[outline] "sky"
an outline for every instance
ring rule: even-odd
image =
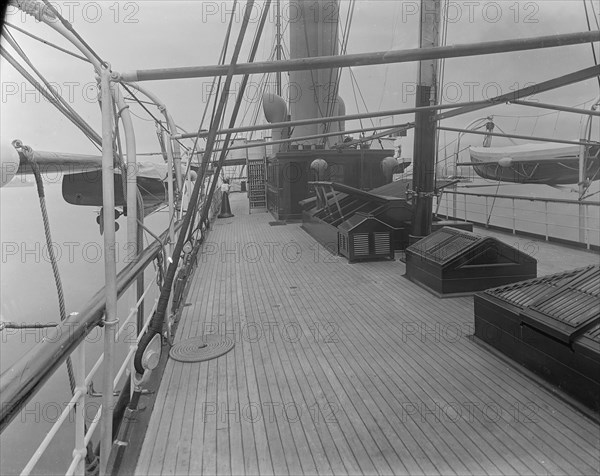
[[[230,16],[234,15],[233,39],[237,38],[244,2],[233,12],[233,1],[72,1],[54,3],[88,44],[116,71],[182,66],[217,64]],[[488,98],[593,65],[592,46],[584,45],[447,60],[444,66],[442,102],[451,103]],[[448,45],[575,32],[588,30],[582,0],[511,1],[449,1],[446,11]],[[97,151],[82,133],[34,91],[3,58],[0,62],[1,99],[0,112],[0,140],[9,142],[17,138],[37,149],[92,154]],[[418,1],[356,0],[346,53],[359,53],[418,47]],[[415,102],[416,63],[353,68],[354,82],[348,69],[343,70],[340,89],[348,114],[413,107]],[[67,100],[96,130],[100,131],[100,110],[95,98],[95,75],[90,65],[40,43],[12,29],[8,29],[33,63]],[[505,132],[576,139],[579,134],[581,116],[514,105],[503,105],[445,121],[443,126],[464,127],[474,120],[494,113],[496,124]],[[211,78],[164,81],[153,81],[142,84],[161,98],[179,126],[189,131],[197,130],[209,96]],[[533,97],[533,99],[554,104],[588,107],[600,93],[597,80],[591,80]],[[52,29],[10,6],[5,21],[72,51],[74,47]],[[132,104],[130,109],[133,114],[139,153],[158,151],[154,120],[138,105]],[[257,93],[260,76],[252,77],[238,124],[250,124],[255,115],[258,123],[265,123]],[[256,60],[267,60],[272,53],[275,37],[274,15],[270,15]],[[600,4],[587,2],[592,28],[600,21]],[[413,121],[409,115],[373,120],[376,125]],[[259,0],[246,38],[253,38],[263,2]],[[401,139],[404,156],[412,157],[412,136]],[[342,0],[340,18],[345,25],[351,2]],[[457,138],[455,133],[440,133],[441,147]],[[481,136],[463,137],[463,144],[481,145]],[[289,30],[284,26],[284,50],[289,50]],[[283,0],[282,9],[284,20],[291,12]],[[494,145],[510,145],[506,139],[494,139]],[[241,56],[244,62],[247,57],[250,41],[246,41],[246,47]],[[355,122],[346,124],[347,129],[357,128],[361,124]],[[148,106],[157,118],[160,114],[156,107]],[[240,77],[234,79],[234,90],[239,87]],[[362,124],[368,128],[372,123],[365,119]]]

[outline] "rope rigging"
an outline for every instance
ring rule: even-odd
[[[5,48],[0,46],[0,52],[2,56],[52,104],[77,127],[80,129],[96,148],[100,150],[100,145],[101,141],[100,137],[86,121],[55,91],[44,77],[33,65],[25,53],[14,39],[9,32],[5,31],[1,34],[21,57],[38,76],[45,86],[42,86],[23,66],[16,62],[10,53]]]
[[[225,80],[223,89],[211,128],[208,136],[201,169],[190,199],[191,206],[184,216],[181,226],[181,230],[177,240],[171,262],[167,271],[156,310],[152,317],[147,331],[142,337],[134,358],[134,366],[137,373],[144,374],[145,370],[142,364],[142,357],[147,346],[157,334],[161,336],[172,287],[187,233],[199,201],[200,189],[203,182],[208,164],[213,151],[217,130],[217,126],[220,121],[224,111],[233,76],[233,66],[237,63],[249,21],[252,8],[255,0],[249,0],[247,6],[232,56],[229,70]],[[194,146],[193,152],[199,138],[198,134]],[[208,202],[210,205],[210,195]]]
[[[46,204],[45,194],[43,180],[39,166],[35,160],[33,151],[29,146],[23,145],[20,141],[16,140],[12,143],[16,150],[21,152],[31,167],[35,178],[38,196],[43,223],[46,245],[56,288],[61,322],[67,318],[66,307],[62,282],[52,239],[50,226]],[[91,442],[86,446],[86,469],[93,473],[98,467],[98,459],[93,450]],[[76,385],[72,361],[70,355],[66,357],[66,365],[71,395],[75,394]]]
[[[64,19],[63,17],[54,7],[48,0],[42,0],[44,4],[69,32],[71,32],[80,43],[94,56],[101,65],[106,66],[108,64],[99,57],[99,56],[79,34],[75,30],[71,23]]]
[[[74,57],[88,63],[92,63],[88,59],[83,56],[77,54],[63,48],[50,42],[30,33],[25,30],[10,23],[6,22],[5,21],[4,25],[16,30],[40,42],[58,50],[64,53]]]
[[[592,31],[587,4],[587,0],[583,0],[584,7],[588,31]],[[594,64],[598,67],[598,62],[595,49],[594,42],[590,42]],[[592,1],[591,3],[592,6],[598,29],[600,29],[600,26],[598,26],[598,21],[595,15],[595,10]],[[600,90],[600,76],[597,76],[597,81]]]
[[[349,35],[355,8],[355,0],[351,0],[348,13],[346,17],[345,25],[342,29],[342,39],[340,45],[340,55],[345,55],[346,53],[349,40]],[[338,104],[338,97],[341,78],[341,68],[337,75],[333,90],[328,93],[327,106],[328,106],[327,117],[334,115],[336,105]],[[323,132],[325,133],[329,132],[332,123],[326,123],[323,128]],[[330,79],[328,84],[331,85],[333,73],[334,69],[331,69],[329,76]],[[323,141],[323,145],[326,145],[328,139],[324,136]],[[337,29],[334,34],[333,30],[331,34],[337,36]],[[331,38],[331,42],[335,42],[336,38]]]
[[[196,153],[198,143],[203,126],[209,107],[210,100],[214,92],[215,100],[213,103],[213,109],[211,113],[211,125],[213,125],[215,115],[217,111],[217,99],[220,88],[222,78],[213,77],[209,94],[197,131],[193,146],[190,152],[190,158],[186,172],[186,177],[189,172],[193,158]],[[198,191],[198,196],[194,202],[190,200],[192,213],[187,237],[186,241],[191,240],[196,230],[204,225],[201,219],[195,228],[196,210],[202,197],[205,178],[205,172],[209,158],[209,155],[205,153],[201,163],[199,162],[201,174],[198,174],[197,181],[200,182],[202,189]],[[228,47],[234,16],[233,14],[230,19],[223,43],[219,57],[219,64],[224,64]],[[233,8],[234,12],[237,5],[237,0],[234,0]],[[208,139],[205,149],[208,150]],[[214,140],[216,141],[216,135]]]

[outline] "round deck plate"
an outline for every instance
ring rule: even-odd
[[[206,335],[185,340],[178,343],[172,347],[169,354],[172,359],[182,362],[200,362],[214,359],[227,353],[234,347],[234,343],[231,339],[217,335]]]

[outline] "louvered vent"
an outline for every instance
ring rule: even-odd
[[[390,251],[390,234],[386,232],[373,232],[374,239],[375,255],[389,255]]]
[[[364,256],[369,255],[369,237],[368,233],[358,233],[353,236],[354,254],[357,256]]]
[[[348,249],[348,243],[347,236],[344,234],[338,234],[340,242],[339,244],[341,249],[345,251],[349,250]]]

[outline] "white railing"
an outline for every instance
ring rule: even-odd
[[[600,246],[600,203],[596,201],[583,201],[533,197],[518,197],[510,195],[495,195],[450,190],[443,192],[436,205],[437,215],[468,221],[481,225],[510,231],[514,234],[520,233],[538,236],[547,240],[563,241],[583,245],[588,249]]]
[[[101,418],[102,406],[100,405],[87,430],[85,432],[86,422],[85,399],[89,385],[104,360],[104,353],[101,354],[88,374],[85,374],[86,341],[84,338],[72,353],[77,363],[75,379],[76,385],[74,394],[33,455],[20,474],[24,476],[29,475],[52,441],[72,411],[75,410],[75,445],[72,461],[66,473],[68,475],[85,475],[85,458],[88,446]],[[153,306],[146,319],[143,327],[139,332],[136,341],[131,344],[128,352],[114,378],[112,388],[117,387],[119,382],[125,373],[131,368],[134,356],[141,338],[149,324],[158,302],[158,298],[156,298]],[[138,309],[145,299],[152,287],[158,287],[156,280],[158,273],[158,269],[157,272],[123,322],[116,334],[117,340],[137,313]],[[132,380],[134,373],[129,371]],[[108,391],[105,387],[102,391]],[[131,388],[133,390],[133,380]]]
[[[85,371],[86,367],[86,340],[84,337],[68,355],[72,357],[75,362],[75,388],[72,396],[20,474],[25,476],[30,474],[71,414],[75,415],[74,421],[75,429],[75,444],[70,464],[65,475],[85,475],[85,460],[88,446],[102,418],[102,406],[100,405],[86,430],[86,416],[85,405],[91,382],[104,361],[105,353],[100,355],[87,375]],[[114,391],[125,374],[129,374],[131,381],[131,393],[137,387],[134,378],[133,360],[142,336],[147,330],[158,303],[157,296],[152,308],[145,318],[143,327],[138,330],[137,339],[132,343],[113,380],[109,385],[103,384],[102,392]],[[117,330],[115,338],[116,342],[137,314],[138,310],[153,288],[160,289],[157,283],[158,268],[153,278]],[[221,194],[216,192],[210,204],[208,217],[211,221],[219,212],[221,201]],[[151,261],[139,272],[144,273]],[[124,289],[121,298],[127,295]],[[164,242],[161,247],[164,253]]]

